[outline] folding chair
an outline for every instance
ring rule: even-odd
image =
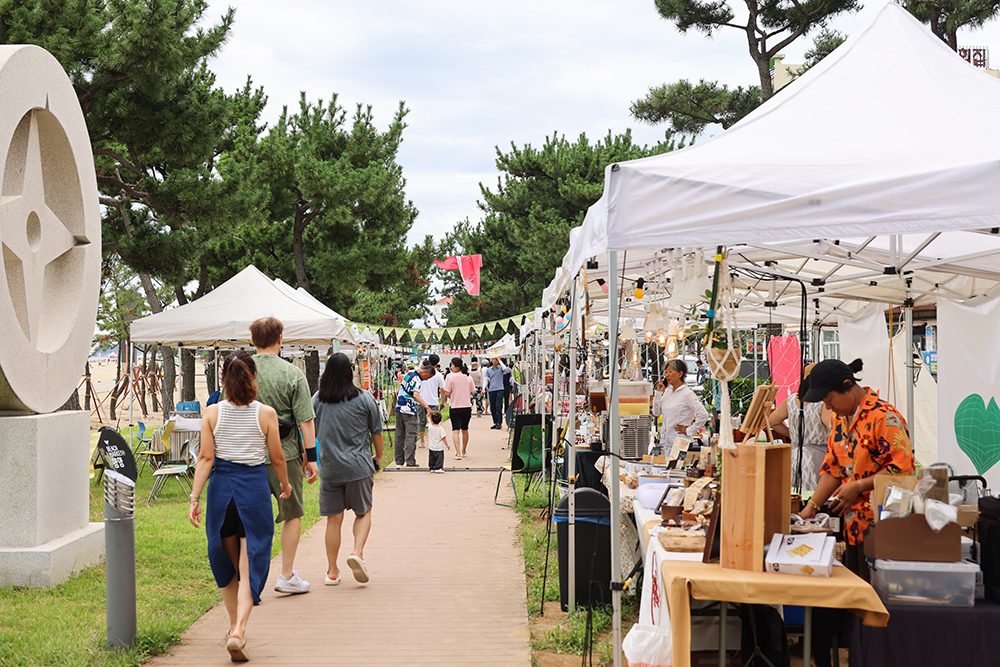
[[[545,443],[542,432],[542,423],[543,415],[527,414],[515,416],[514,439],[516,446],[511,448],[511,463],[500,469],[494,500],[495,504],[510,507],[514,506],[498,502],[499,491],[504,472],[510,472],[513,491],[517,503],[517,491],[514,475],[526,475],[527,479],[523,495],[526,496],[532,487],[541,483],[545,457]],[[544,415],[547,434],[551,432],[552,420],[550,415]]]
[[[151,506],[151,501],[155,498],[168,478],[174,478],[185,494],[190,494],[191,490],[189,475],[194,464],[194,460],[189,451],[190,440],[186,440],[182,445],[178,462],[165,463],[153,471],[154,483],[146,505]]]
[[[165,443],[168,443],[170,435],[174,427],[174,420],[169,420],[161,428],[154,431],[148,445],[142,449],[135,452],[135,457],[137,462],[142,459],[139,469],[139,475],[148,463],[153,471],[159,468],[167,452],[167,447]]]

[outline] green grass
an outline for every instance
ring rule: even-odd
[[[548,522],[545,518],[549,499],[544,488],[533,490],[522,496],[523,476],[516,476],[519,500],[515,508],[521,520],[518,533],[522,548],[525,566],[527,609],[530,618],[536,618],[540,615]],[[532,639],[531,646],[534,651],[549,651],[583,656],[586,646],[587,610],[578,610],[555,627]],[[594,638],[593,655],[600,665],[613,665],[612,634],[613,608],[608,606],[593,609],[592,630]],[[560,597],[558,557],[558,543],[553,522],[551,538],[548,543],[548,573],[545,584],[545,601],[558,601]],[[638,617],[639,596],[623,595],[621,600],[623,637]]]
[[[84,570],[67,582],[51,589],[20,587],[0,588],[0,666],[19,667],[44,665],[63,666],[137,666],[147,657],[165,652],[193,622],[222,600],[208,565],[204,527],[194,528],[187,519],[188,497],[176,483],[169,480],[150,509],[145,506],[152,484],[152,478],[147,469],[138,482],[136,492],[136,543],[137,643],[131,651],[115,651],[107,647],[105,572],[103,564]],[[313,526],[318,519],[318,482],[305,488],[306,515],[303,519],[303,531]],[[97,484],[96,479],[91,482],[90,521],[103,521],[103,481]],[[272,554],[280,553],[280,526],[276,531]]]

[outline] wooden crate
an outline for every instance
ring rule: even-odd
[[[721,534],[720,562],[723,568],[760,572],[764,570],[764,545],[769,544],[774,533],[788,533],[790,522],[791,466],[791,445],[763,443],[759,444],[737,444],[736,449],[723,451]]]

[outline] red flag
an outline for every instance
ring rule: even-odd
[[[467,256],[449,257],[442,261],[434,259],[435,264],[440,268],[444,270],[459,270],[461,274],[466,291],[471,295],[479,295],[480,291],[480,271],[482,264],[481,255],[477,255]]]

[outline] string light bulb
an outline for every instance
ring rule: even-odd
[[[643,288],[645,283],[644,279],[640,277],[636,283],[636,289],[634,293],[635,298],[641,300],[644,296],[644,290]]]

